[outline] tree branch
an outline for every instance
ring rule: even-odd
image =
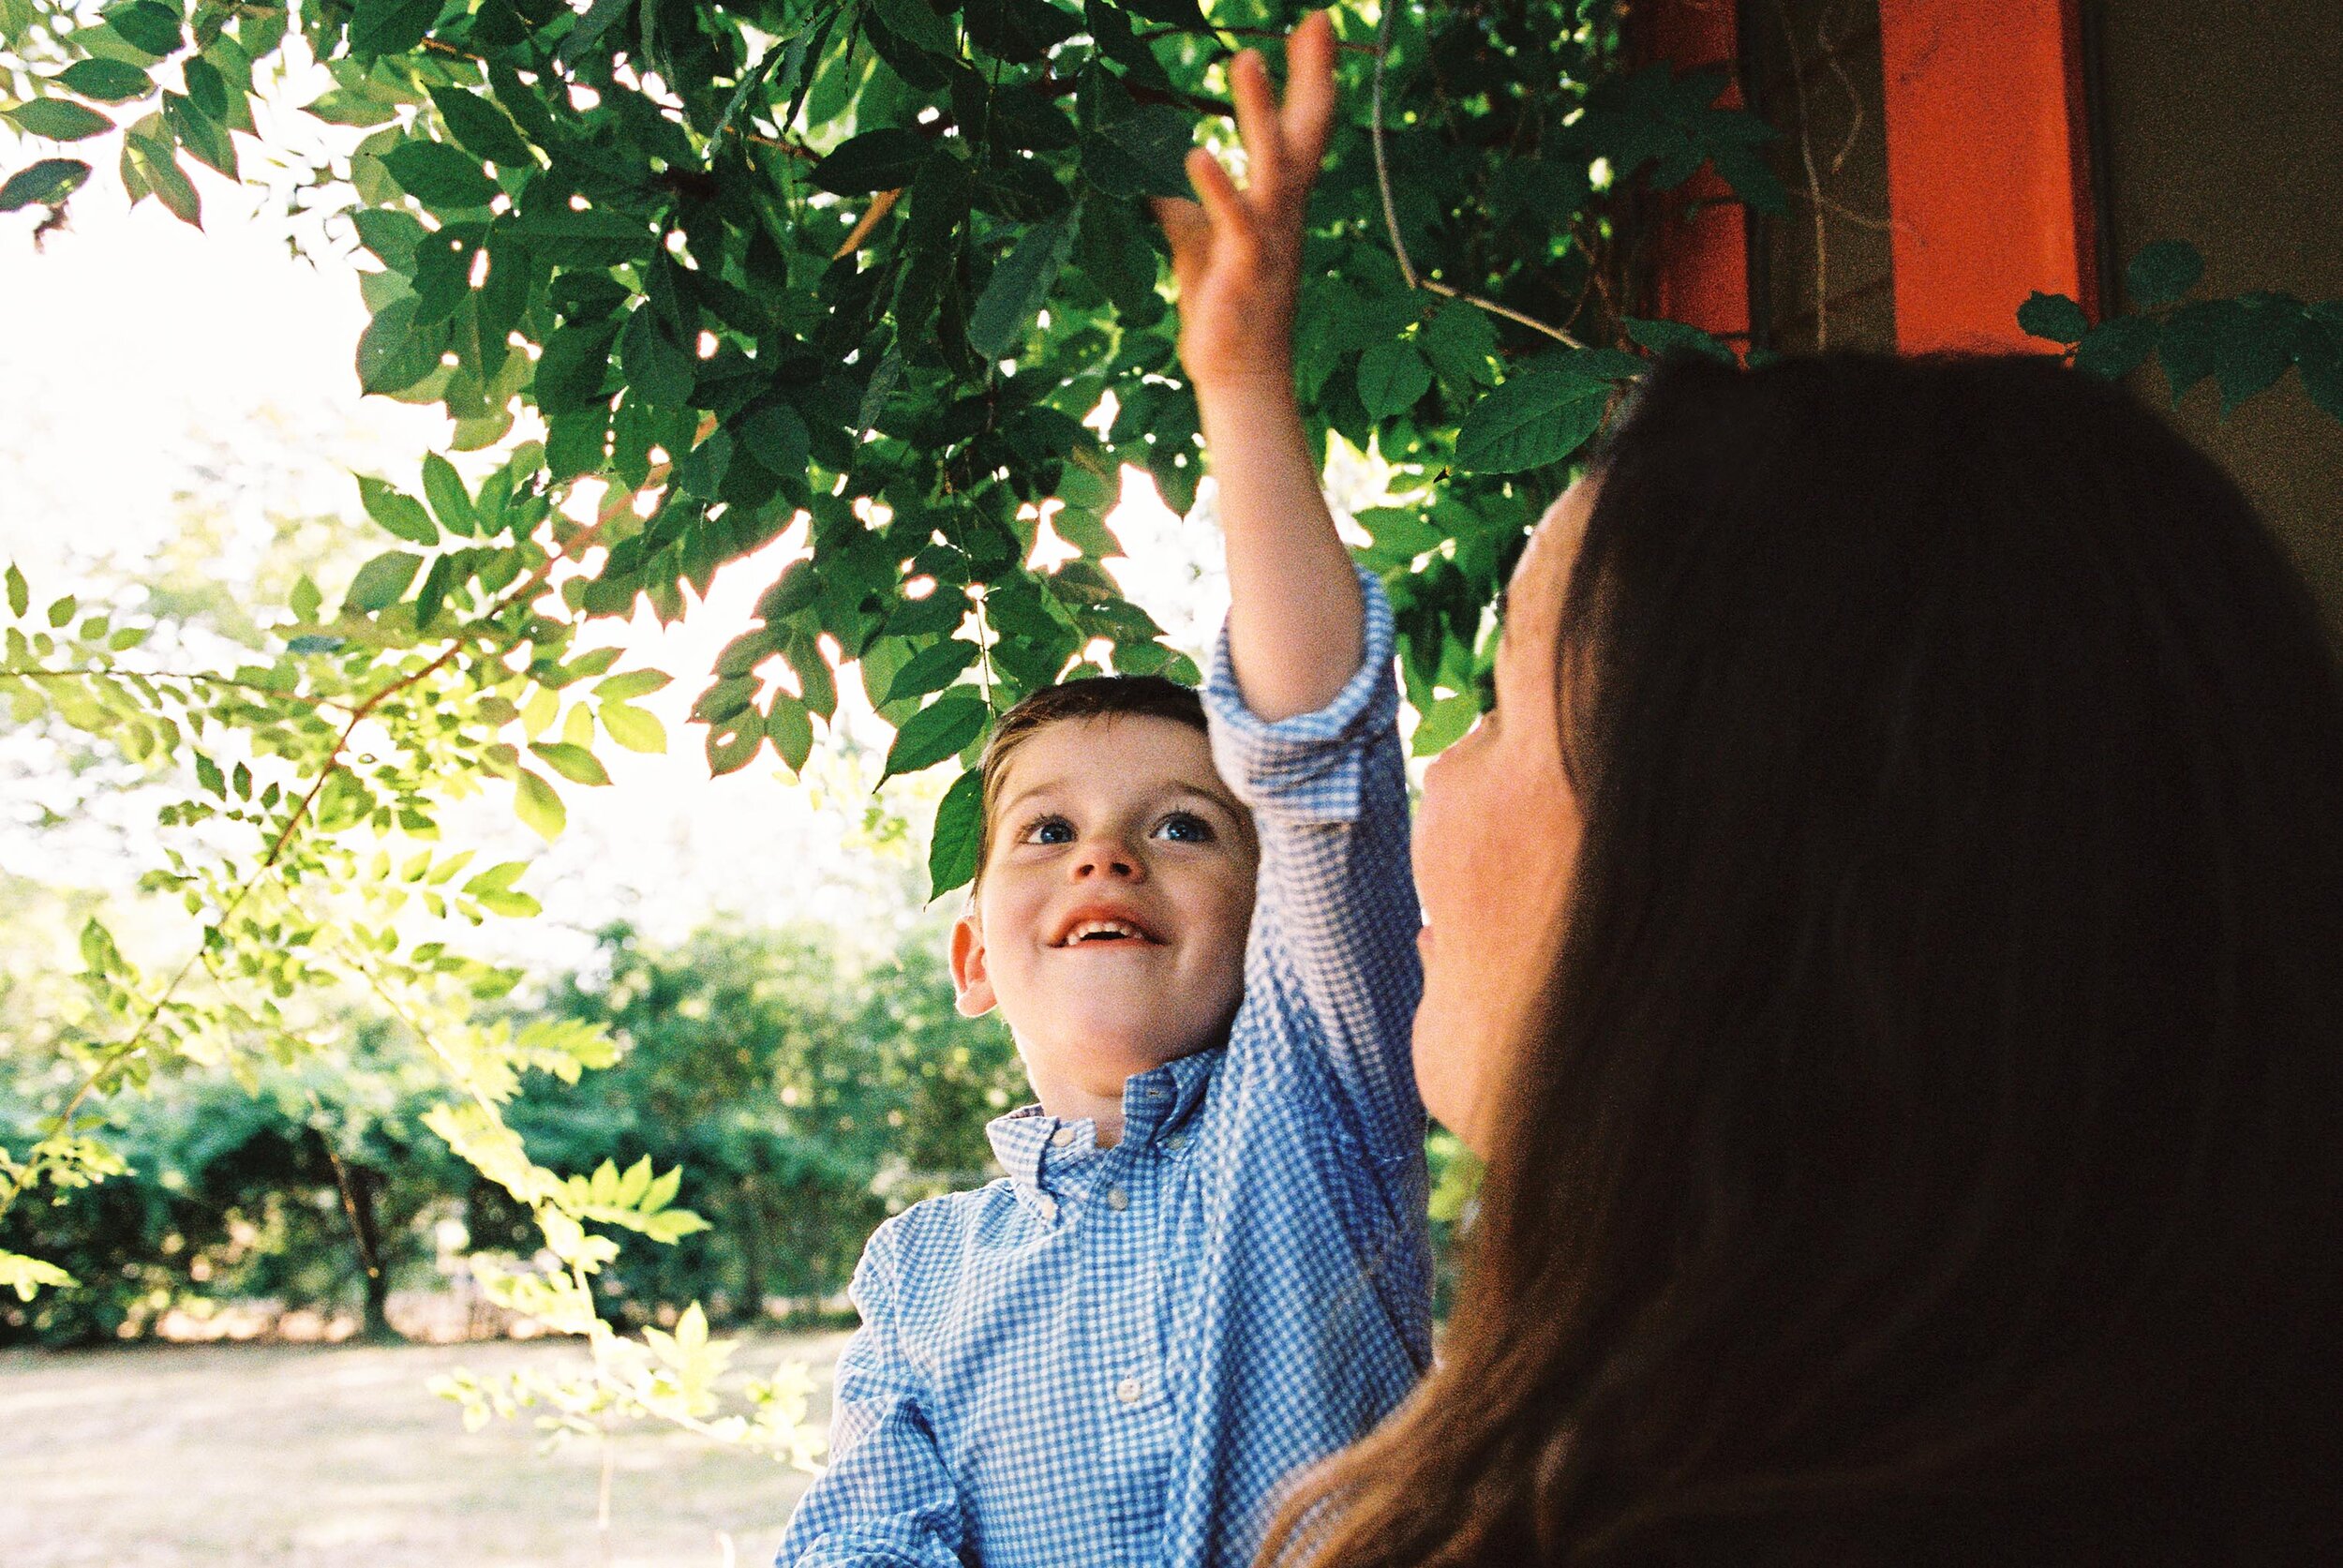
[[[1385,147],[1383,96],[1391,34],[1399,0],[1388,0],[1380,19],[1372,82],[1370,132],[1377,181],[1390,246],[1406,285],[1464,303],[1541,333],[1571,348],[1581,349],[1586,346],[1568,332],[1510,307],[1419,274],[1400,235]]]

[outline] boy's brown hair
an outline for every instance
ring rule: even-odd
[[[1141,715],[1172,720],[1208,735],[1208,727],[1201,698],[1194,689],[1158,676],[1103,676],[1064,681],[1035,691],[1023,698],[997,722],[979,762],[981,824],[975,877],[969,888],[972,899],[980,886],[992,845],[1000,784],[1008,760],[1024,742],[1043,728],[1058,723],[1124,715]]]

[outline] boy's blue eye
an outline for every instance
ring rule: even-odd
[[[1032,826],[1025,835],[1027,842],[1047,844],[1063,844],[1072,842],[1074,834],[1070,825],[1063,819],[1052,817],[1043,819]]]
[[[1190,813],[1175,813],[1164,819],[1158,829],[1158,832],[1178,842],[1201,843],[1212,841],[1214,835],[1210,825],[1201,817]]]

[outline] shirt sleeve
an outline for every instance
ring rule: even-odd
[[[776,1568],[963,1568],[960,1548],[965,1531],[960,1491],[939,1452],[935,1434],[920,1404],[920,1379],[900,1346],[893,1325],[894,1269],[884,1228],[867,1245],[849,1290],[862,1323],[842,1351],[836,1366],[829,1465],[801,1498],[776,1554]]]
[[[1204,694],[1216,768],[1254,815],[1261,859],[1246,974],[1247,1007],[1273,1008],[1264,1035],[1321,1070],[1348,1128],[1368,1153],[1380,1157],[1420,1155],[1425,1122],[1409,1050],[1413,1014],[1421,989],[1420,913],[1411,880],[1405,762],[1397,732],[1393,614],[1378,579],[1359,572],[1366,611],[1363,662],[1340,692],[1318,711],[1270,722],[1252,713],[1238,688],[1224,626]]]

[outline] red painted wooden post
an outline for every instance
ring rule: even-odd
[[[1714,171],[1705,167],[1668,199],[1672,202],[1659,237],[1655,308],[1662,317],[1697,326],[1720,337],[1746,345],[1751,328],[1744,210]],[[1643,41],[1648,58],[1667,60],[1680,71],[1731,61],[1737,52],[1737,0],[1657,0],[1645,14]],[[1722,101],[1738,108],[1743,101],[1736,84]],[[1687,210],[1679,202],[1688,197],[1704,202]]]
[[[2097,272],[2082,75],[2078,0],[1879,0],[1898,348],[1908,352],[1943,349],[2047,349],[2017,329],[2014,311],[2032,291],[2067,294],[2097,320]]]

